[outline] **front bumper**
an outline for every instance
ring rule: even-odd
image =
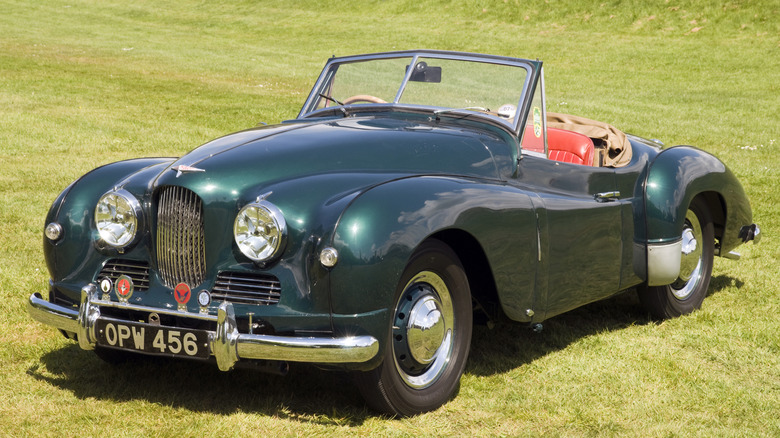
[[[337,338],[315,337],[294,337],[239,333],[232,304],[224,301],[219,307],[217,315],[188,313],[170,309],[153,308],[99,299],[97,286],[89,284],[81,289],[81,303],[78,311],[72,308],[57,305],[44,299],[37,293],[32,295],[28,302],[28,313],[36,320],[64,331],[76,334],[81,348],[87,350],[95,349],[97,339],[95,330],[102,308],[107,307],[170,315],[183,316],[217,323],[216,331],[208,331],[208,341],[210,352],[215,358],[220,370],[228,371],[241,359],[251,359],[334,364],[341,363],[360,363],[367,362],[376,357],[379,348],[377,339],[371,336],[356,336]]]

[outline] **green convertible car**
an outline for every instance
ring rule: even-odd
[[[395,415],[410,415],[438,408],[456,393],[468,356],[474,319],[503,317],[529,325],[633,287],[650,314],[659,319],[681,315],[700,308],[710,281],[714,256],[737,258],[736,246],[761,237],[742,186],[723,163],[711,155],[689,146],[662,147],[660,143],[628,135],[605,123],[546,111],[542,62],[489,55],[424,50],[383,53],[329,59],[296,119],[276,125],[253,128],[210,141],[180,158],[142,158],[105,165],[81,177],[58,195],[45,220],[44,254],[51,278],[47,299],[36,293],[28,299],[30,316],[57,329],[107,361],[118,361],[137,353],[209,360],[225,371],[244,364],[284,373],[288,362],[305,362],[353,371],[355,382],[371,407]]]

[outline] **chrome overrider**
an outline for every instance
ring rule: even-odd
[[[89,284],[82,288],[79,310],[57,305],[46,300],[38,293],[33,294],[28,301],[28,312],[35,320],[67,332],[76,334],[81,348],[85,350],[94,350],[97,340],[95,329],[102,307],[124,309],[137,311],[190,317],[196,319],[217,322],[216,332],[209,331],[209,348],[220,370],[229,371],[240,359],[254,359],[318,363],[360,363],[368,361],[376,356],[379,348],[377,339],[371,336],[356,336],[336,338],[316,337],[294,337],[239,333],[232,304],[224,301],[219,307],[216,315],[182,312],[177,310],[155,308],[99,299],[97,286]]]

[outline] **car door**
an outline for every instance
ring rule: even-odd
[[[518,166],[516,181],[523,189],[536,195],[533,201],[536,213],[539,240],[537,281],[535,296],[536,320],[547,318],[608,296],[618,291],[620,282],[622,243],[621,203],[616,188],[616,181],[613,169],[552,161],[538,154],[524,155]]]

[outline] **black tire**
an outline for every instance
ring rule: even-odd
[[[445,403],[457,393],[468,355],[472,331],[472,304],[470,290],[464,270],[457,256],[447,245],[437,240],[430,240],[423,243],[411,258],[401,277],[395,296],[393,320],[388,328],[388,340],[382,364],[376,369],[355,374],[355,381],[369,406],[378,411],[396,416],[409,416],[436,409]]]
[[[638,290],[640,300],[648,312],[656,319],[667,319],[690,313],[700,308],[705,297],[710,283],[714,256],[714,227],[708,208],[701,198],[697,198],[692,201],[686,214],[686,221],[682,232],[683,244],[683,251],[680,277],[672,284],[661,286],[642,286]],[[692,238],[696,248],[692,249],[689,244]]]

